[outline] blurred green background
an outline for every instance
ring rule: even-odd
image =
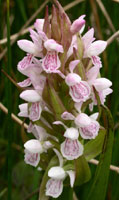
[[[6,200],[8,195],[8,184],[7,180],[8,172],[8,158],[12,152],[12,156],[10,158],[10,165],[13,169],[9,171],[9,177],[12,176],[12,200],[26,200],[28,199],[33,200],[38,200],[38,190],[42,174],[34,168],[25,164],[23,154],[23,144],[28,136],[23,129],[23,127],[19,125],[14,121],[12,119],[9,123],[11,128],[8,128],[8,118],[4,112],[0,110],[0,199]],[[103,5],[107,11],[112,22],[112,27],[108,22],[99,6],[98,1],[94,0],[85,0],[66,11],[68,15],[72,21],[79,17],[81,14],[86,14],[86,30],[90,27],[94,27],[95,31],[95,38],[100,39],[107,40],[115,31],[119,30],[119,2],[114,1],[110,0],[102,0]],[[112,164],[118,166],[119,166],[119,97],[119,36],[118,39],[114,40],[107,48],[105,52],[102,55],[103,67],[101,70],[102,76],[109,78],[113,83],[113,93],[108,98],[106,103],[111,110],[112,114],[114,118],[115,128],[115,136],[113,148]],[[44,2],[43,0],[10,0],[10,27],[11,35],[17,33],[29,19]],[[11,110],[16,116],[18,112],[18,104],[20,104],[19,91],[14,84],[11,84],[11,96],[9,96],[9,91],[10,82],[1,70],[0,71],[0,100],[6,107],[11,100]],[[0,68],[1,69],[7,72],[9,71],[11,77],[17,82],[21,82],[24,78],[17,70],[17,63],[22,59],[25,54],[24,52],[20,50],[15,42],[11,48],[11,65],[9,70],[9,57],[7,53],[4,55],[0,61]],[[106,199],[111,200],[119,200],[119,175],[115,172],[110,171],[110,175]],[[7,1],[0,0],[0,40],[7,37]],[[85,184],[77,189],[77,195],[80,200],[85,200],[88,192],[90,188],[90,183]],[[36,18],[44,18],[44,8],[31,22],[28,26],[33,24]],[[66,0],[59,0],[63,7],[72,2],[74,3],[76,1]],[[7,45],[6,43],[0,43],[0,57],[2,53]],[[8,139],[9,137],[12,143],[12,148],[10,154],[6,152],[8,152]],[[22,38],[29,39],[29,33],[19,36],[18,39]],[[92,175],[93,176],[96,167],[94,165],[90,164]],[[49,7],[49,11],[51,11],[51,3],[48,3]]]

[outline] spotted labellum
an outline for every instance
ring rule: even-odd
[[[17,68],[19,72],[26,76],[26,79],[17,84],[23,89],[19,97],[26,102],[19,105],[20,112],[18,114],[19,117],[23,117],[29,121],[29,125],[27,131],[30,139],[24,143],[25,162],[33,167],[42,168],[43,172],[47,171],[47,176],[45,173],[45,186],[43,190],[44,195],[49,197],[58,198],[63,191],[63,184],[68,185],[72,188],[75,187],[78,178],[80,179],[77,166],[77,162],[81,165],[82,160],[85,160],[87,167],[88,165],[85,153],[85,145],[92,140],[95,141],[100,134],[100,131],[104,128],[100,121],[101,115],[99,108],[100,105],[104,105],[106,98],[113,91],[111,90],[112,82],[106,78],[100,76],[100,70],[103,66],[101,60],[100,55],[105,49],[107,45],[107,41],[96,40],[94,36],[94,29],[91,28],[87,31],[85,27],[86,21],[86,15],[82,15],[72,23],[60,4],[57,1],[57,5],[52,7],[52,17],[49,19],[48,12],[48,6],[46,9],[45,19],[35,19],[34,28],[29,30],[31,39],[29,40],[22,39],[17,42],[19,48],[26,53],[25,57],[18,63]],[[57,161],[50,166],[52,159]],[[93,109],[97,110],[95,113]]]

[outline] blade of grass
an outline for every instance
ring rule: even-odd
[[[11,178],[12,170],[12,150],[11,146],[12,142],[12,127],[11,112],[12,108],[11,107],[11,85],[10,81],[9,84],[7,79],[7,84],[5,88],[7,91],[6,100],[8,109],[7,122],[7,126],[8,140],[7,157],[8,167],[7,165],[8,169],[8,177],[7,175],[8,181],[8,200],[10,200],[13,198],[11,197],[12,191],[12,176]],[[10,28],[9,15],[10,17],[9,10],[9,0],[7,0],[7,54],[8,58],[7,63],[7,71],[10,76],[11,64],[11,54],[10,37]]]

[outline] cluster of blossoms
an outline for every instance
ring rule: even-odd
[[[45,195],[57,198],[62,192],[64,179],[69,175],[71,188],[74,186],[75,180],[75,169],[65,170],[64,165],[82,156],[84,151],[84,140],[88,140],[95,139],[99,132],[100,126],[98,121],[99,113],[93,113],[93,107],[98,105],[98,103],[103,105],[107,95],[113,92],[111,88],[112,83],[108,79],[100,77],[100,68],[103,66],[99,55],[105,50],[107,43],[101,40],[95,41],[93,28],[90,28],[84,35],[85,21],[85,15],[83,15],[76,20],[71,24],[71,23],[68,17],[62,10],[59,5],[59,9],[54,6],[53,5],[51,21],[48,17],[48,9],[46,9],[45,19],[37,19],[34,25],[35,30],[31,29],[29,30],[32,41],[24,40],[18,40],[18,46],[28,54],[18,63],[18,70],[28,78],[18,84],[23,90],[19,97],[27,102],[20,105],[19,106],[20,111],[18,115],[21,117],[29,118],[30,123],[27,131],[35,136],[35,139],[31,139],[24,144],[25,150],[25,162],[35,167],[38,167],[42,161],[42,154],[46,155],[50,152],[49,157],[55,154],[57,155],[60,165],[51,167],[48,172],[49,179],[46,185]],[[90,116],[85,113],[86,107],[91,114]]]

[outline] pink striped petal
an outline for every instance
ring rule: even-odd
[[[18,64],[17,66],[18,72],[19,70],[22,74],[27,75],[28,75],[28,74],[27,70],[32,61],[33,56],[29,54],[23,58]]]
[[[58,56],[56,51],[48,51],[46,55],[42,61],[42,67],[44,70],[45,71],[48,73],[55,73],[55,71],[59,68],[61,64]]]
[[[63,190],[63,181],[62,180],[58,180],[54,179],[50,178],[52,179],[49,179],[46,185],[46,196],[50,196],[54,198],[58,198],[61,194]]]
[[[68,138],[64,139],[66,140],[61,144],[61,152],[64,158],[66,158],[68,160],[72,160],[76,159],[83,154],[83,145],[77,140],[72,140]]]
[[[100,126],[98,122],[93,120],[92,120],[90,124],[90,125],[82,127],[79,127],[81,137],[84,139],[95,139],[98,134]]]
[[[72,86],[70,86],[70,92],[69,93],[74,101],[75,102],[84,102],[88,99],[90,98],[91,89],[87,82],[83,81],[81,81],[81,82],[76,84]]]
[[[25,154],[24,159],[26,163],[27,164],[28,164],[35,167],[39,164],[40,158],[40,154],[38,153],[32,153],[26,150],[25,149]]]
[[[35,121],[39,120],[41,115],[42,109],[39,102],[35,102],[37,103],[32,103],[32,104],[29,109],[29,116],[30,120]]]

